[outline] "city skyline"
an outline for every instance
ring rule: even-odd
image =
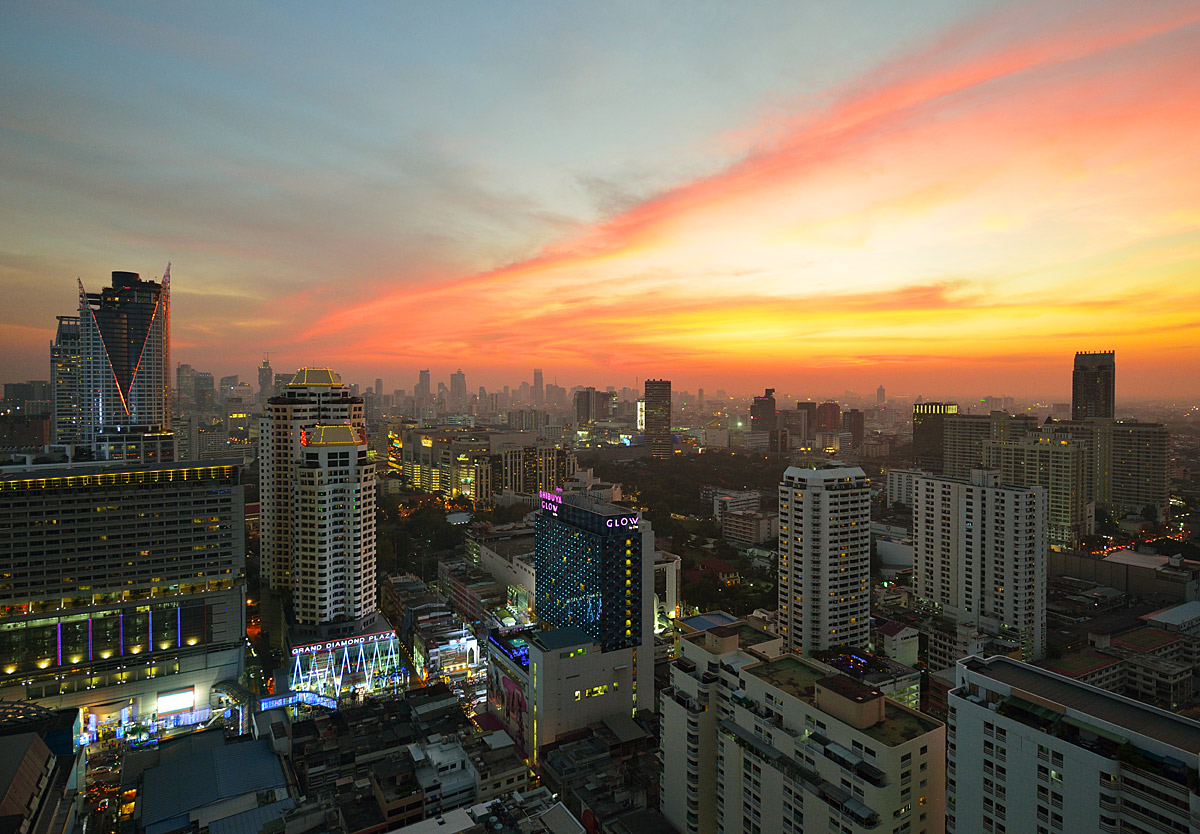
[[[1192,148],[1200,123],[1200,12],[1192,4],[933,4],[874,8],[872,20],[830,5],[703,9],[523,6],[501,19],[464,5],[462,14],[411,9],[339,17],[310,8],[291,15],[150,7],[78,10],[19,4],[10,9],[0,86],[12,106],[2,124],[0,266],[10,298],[0,322],[8,378],[46,378],[57,316],[71,313],[76,278],[91,287],[122,268],[152,279],[174,261],[174,361],[246,375],[267,351],[278,369],[331,364],[365,385],[381,373],[392,387],[411,388],[419,368],[466,369],[469,390],[527,381],[536,366],[561,384],[624,384],[665,375],[681,390],[873,391],[877,384],[916,396],[1006,394],[1068,401],[1075,351],[1118,351],[1117,401],[1195,395],[1199,288],[1192,188],[1200,172]],[[356,44],[337,60],[297,68],[294,54],[328,44]]]

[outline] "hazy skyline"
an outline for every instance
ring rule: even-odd
[[[1039,396],[1068,401],[1074,351],[1116,349],[1118,400],[1200,394],[1200,7],[1194,3],[560,4],[247,7],[242,4],[88,6],[8,3],[0,36],[0,269],[7,297],[0,314],[4,379],[46,378],[55,316],[74,312],[76,276],[94,292],[118,269],[155,277],[172,261],[174,361],[248,378],[265,351],[280,372],[305,364],[333,365],[348,379],[411,389],[421,367],[442,378],[462,366],[471,389],[520,384],[538,366],[561,384],[626,385],[663,375],[680,388],[871,393],[880,382],[896,393]]]

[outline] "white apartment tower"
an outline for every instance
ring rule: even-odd
[[[352,396],[337,374],[328,369],[302,368],[278,395],[267,401],[259,432],[261,574],[264,585],[274,592],[292,590],[295,580],[294,554],[298,553],[300,536],[309,534],[297,526],[301,511],[296,504],[302,466],[306,463],[306,455],[324,447],[306,448],[307,432],[315,427],[340,425],[361,429],[364,425],[363,400]],[[359,479],[356,455],[353,464],[342,477]],[[370,540],[373,564],[374,535]],[[318,469],[322,459],[318,451]]]
[[[946,831],[950,834],[1121,834],[1171,834],[1200,831],[1200,779],[1196,776],[1200,752],[1200,723],[1000,655],[986,659],[971,657],[957,664],[957,688],[948,693],[947,798]]]
[[[341,622],[357,622],[376,612],[376,491],[374,462],[368,460],[368,444],[364,429],[347,424],[314,426],[300,431],[300,459],[292,488],[293,535],[292,566],[292,602],[296,622],[304,627]]]
[[[785,649],[805,653],[842,645],[862,646],[869,643],[870,585],[870,482],[861,468],[832,463],[821,469],[788,468],[779,489],[779,621]]]
[[[974,469],[969,479],[930,476],[918,478],[914,492],[913,531],[917,596],[937,606],[954,623],[971,625],[1020,645],[1023,658],[1032,662],[1045,654],[1047,562],[1047,493],[1044,487],[1001,486],[999,472]]]

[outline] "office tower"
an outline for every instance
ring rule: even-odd
[[[651,448],[651,457],[660,459],[670,457],[673,451],[674,442],[671,427],[672,412],[671,385],[670,380],[649,380],[645,381],[645,393],[646,411],[644,436],[646,444]]]
[[[869,643],[870,585],[870,482],[861,468],[832,464],[820,469],[787,468],[779,489],[779,625],[787,650],[805,653],[840,645],[861,646]]]
[[[532,403],[535,407],[543,405],[545,401],[545,395],[543,379],[543,373],[541,369],[534,369],[533,376]]]
[[[265,403],[270,397],[275,395],[274,372],[269,361],[269,357],[264,357],[257,371],[258,385],[258,396],[260,400]]]
[[[421,370],[419,373],[419,379],[414,391],[414,398],[421,402],[428,402],[432,395],[430,370]]]
[[[574,417],[576,426],[585,426],[594,422],[607,420],[612,417],[616,403],[615,394],[608,392],[597,391],[593,386],[575,392],[574,401]]]
[[[700,412],[704,412],[705,408],[705,393],[703,388],[699,388],[697,393],[696,404],[697,410]]]
[[[754,396],[750,412],[751,432],[774,432],[777,427],[777,418],[776,401],[773,395],[776,389],[765,389],[764,396]]]
[[[51,388],[53,423],[53,441],[60,444],[80,443],[84,441],[82,406],[80,395],[82,360],[80,340],[80,321],[78,317],[59,316],[55,340],[51,346]]]
[[[173,406],[177,411],[190,410],[194,402],[196,385],[196,370],[189,364],[178,364],[176,371],[176,384],[173,392],[174,396]]]
[[[450,381],[449,400],[452,410],[458,411],[463,409],[466,403],[467,393],[465,375],[460,368],[455,373],[451,374]]]
[[[1000,655],[986,659],[973,657],[957,665],[956,686],[948,695],[949,735],[955,741],[947,746],[947,834],[986,832],[1060,832],[1078,834],[1101,832],[1188,832],[1197,830],[1196,756],[1200,748],[1200,723]]]
[[[294,521],[292,560],[292,605],[296,621],[301,627],[361,621],[376,612],[376,571],[375,464],[368,459],[368,444],[363,428],[347,424],[317,424],[301,430],[293,474],[291,510]]]
[[[1045,438],[1033,438],[1025,440],[986,441],[984,445],[984,467],[999,471],[1002,483],[1018,486],[1041,486],[1047,491],[1047,519],[1049,544],[1061,548],[1077,548],[1082,539],[1094,531],[1094,509],[1087,497],[1087,451],[1081,443]]]
[[[1114,418],[1115,394],[1115,352],[1076,352],[1072,380],[1072,419],[1077,421],[1094,418]]]
[[[91,444],[99,459],[157,460],[174,458],[170,427],[170,302],[169,267],[161,283],[141,280],[136,273],[113,271],[112,286],[97,293],[87,293],[79,281],[80,357],[80,399],[83,443]]]
[[[1012,415],[997,410],[985,415],[952,414],[944,417],[943,430],[943,475],[954,478],[968,477],[972,469],[979,468],[984,465],[984,444],[989,441],[1023,440],[1028,434],[1038,432],[1037,418],[1029,415]]]
[[[818,424],[817,409],[819,404],[809,401],[798,401],[796,404],[796,410],[805,414],[804,419],[805,433],[801,436],[807,441],[814,439]]]
[[[230,391],[239,385],[239,374],[232,374],[221,377],[218,385],[219,391],[219,396],[222,400],[229,395]]]
[[[1046,646],[1047,524],[1047,488],[1040,486],[1004,486],[999,472],[975,468],[967,479],[940,477],[918,477],[914,488],[913,523],[915,590],[919,597],[941,609],[942,614],[958,624],[969,624],[1018,643],[1024,660],[1033,661],[1043,658]],[[935,669],[945,668],[960,658],[947,657],[929,667]]]
[[[364,407],[361,399],[353,398],[337,374],[328,369],[301,368],[282,390],[268,401],[264,416],[260,421],[259,444],[260,478],[260,569],[264,587],[276,592],[289,592],[294,581],[292,560],[301,535],[307,535],[306,527],[295,527],[296,516],[293,504],[299,468],[306,462],[304,443],[305,432],[318,425],[348,425],[356,429],[364,427]]]
[[[893,700],[855,680],[808,659],[780,651],[780,640],[741,621],[688,635],[679,644],[680,657],[670,667],[670,685],[660,697],[662,767],[660,809],[675,830],[689,834],[744,834],[824,832],[863,834],[870,832],[942,832],[945,812],[947,730],[943,724]]]
[[[206,721],[212,687],[219,682],[239,679],[245,650],[244,591],[244,493],[237,466],[226,462],[201,465],[158,461],[151,464],[81,463],[8,467],[0,476],[0,623],[0,700],[34,700],[50,707],[84,707],[83,728],[110,730],[116,724]],[[186,718],[165,718],[173,710],[187,713]]]
[[[912,425],[913,429],[913,455],[915,467],[937,474],[943,473],[944,439],[944,427],[946,415],[958,414],[958,405],[954,403],[932,402],[918,402],[913,405]]]
[[[877,407],[883,407],[886,403],[886,392],[884,386],[881,384],[877,389]]]
[[[375,378],[375,384],[374,389],[375,393],[382,397],[384,395],[383,382],[382,378]]]
[[[862,444],[865,438],[865,413],[857,409],[851,409],[842,413],[842,422],[843,430],[849,432],[851,436],[851,442],[852,448],[857,450]]]
[[[196,372],[194,376],[194,387],[193,400],[197,409],[201,411],[212,411],[216,406],[217,402],[216,383],[211,373],[205,372]]]
[[[841,412],[840,405],[835,401],[825,401],[815,407],[816,431],[821,432],[839,432],[841,428]]]

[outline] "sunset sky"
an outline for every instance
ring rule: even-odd
[[[0,34],[0,382],[46,377],[56,315],[74,313],[77,276],[94,292],[118,269],[155,277],[172,261],[173,360],[247,380],[266,351],[277,371],[328,364],[350,379],[411,390],[422,367],[441,380],[461,366],[471,387],[517,385],[539,367],[560,384],[634,385],[646,377],[670,377],[677,387],[834,396],[848,389],[943,396],[1006,395],[1067,398],[1074,351],[1116,349],[1118,399],[1200,395],[1200,3],[1188,2],[787,2],[771,3],[585,2],[337,4],[5,3]]]

